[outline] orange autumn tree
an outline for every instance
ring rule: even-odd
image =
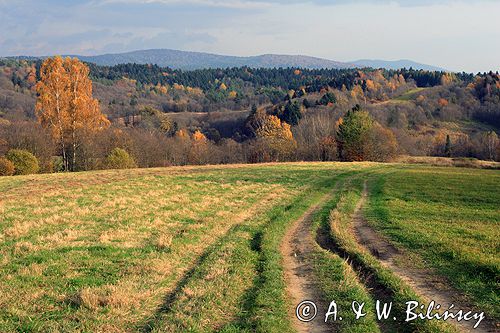
[[[82,137],[108,127],[110,122],[100,111],[98,101],[92,97],[92,83],[89,77],[89,68],[77,59],[56,57],[46,59],[43,63],[40,70],[40,79],[36,86],[38,96],[36,104],[36,115],[42,126],[50,129],[53,137],[61,149],[65,171],[74,171],[77,163],[77,153]]]
[[[197,130],[192,134],[192,143],[188,159],[191,164],[204,164],[207,162],[208,152],[208,140],[204,134],[201,131]]]
[[[260,125],[256,130],[256,134],[257,140],[263,144],[267,151],[271,160],[276,161],[284,159],[290,156],[293,152],[297,145],[292,133],[290,125],[285,122],[283,122],[277,117],[272,115],[270,116],[266,115]]]

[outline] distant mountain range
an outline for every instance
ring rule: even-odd
[[[189,70],[205,68],[219,68],[249,66],[253,68],[296,67],[313,69],[326,68],[344,68],[367,67],[392,69],[407,68],[430,70],[444,70],[437,67],[418,63],[410,60],[387,61],[381,60],[361,60],[350,62],[340,62],[321,58],[299,55],[285,55],[269,54],[254,56],[244,57],[220,55],[208,53],[173,50],[171,49],[153,49],[149,50],[142,50],[123,53],[97,55],[95,56],[87,56],[71,55],[77,57],[83,61],[110,66],[127,63],[148,64],[154,64],[164,67],[168,67],[176,69]],[[14,57],[17,58],[34,58],[32,57]]]
[[[102,65],[114,65],[124,63],[135,63],[144,64],[149,63],[171,68],[187,70],[206,68],[215,68],[238,67],[245,66],[256,68],[291,67],[314,68],[344,68],[353,66],[344,63],[318,58],[306,56],[280,55],[269,54],[249,57],[228,56],[206,53],[182,51],[166,49],[154,49],[152,50],[145,50],[116,54],[109,54],[94,56],[84,56],[78,57],[82,60]]]
[[[354,61],[350,63],[353,64],[357,67],[367,67],[378,68],[395,69],[406,68],[421,69],[431,71],[446,71],[448,70],[435,66],[423,64],[410,60],[405,59],[393,61],[377,60],[363,59],[361,60]]]

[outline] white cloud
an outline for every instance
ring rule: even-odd
[[[236,55],[253,55],[265,53],[302,54],[342,61],[349,61],[361,58],[401,59],[406,58],[451,69],[473,71],[497,70],[500,66],[500,32],[497,14],[500,10],[500,1],[479,0],[475,1],[443,0],[379,0],[330,0],[255,0],[91,0],[38,0],[12,1],[0,0],[0,31],[7,32],[0,34],[0,55],[27,55],[119,52],[142,48],[168,48]]]
[[[127,4],[153,4],[176,5],[192,5],[196,6],[217,7],[225,8],[244,9],[257,9],[268,8],[274,5],[270,2],[261,1],[227,0],[106,0],[102,1],[96,1],[96,3],[105,5],[108,4],[124,3]]]

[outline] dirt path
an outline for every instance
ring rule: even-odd
[[[448,284],[441,278],[428,269],[422,269],[410,267],[401,267],[395,264],[404,257],[400,252],[371,227],[363,216],[362,210],[367,198],[368,192],[365,184],[362,197],[357,206],[353,218],[355,235],[359,243],[369,250],[381,263],[385,267],[389,269],[413,288],[415,292],[423,297],[427,301],[434,300],[436,303],[441,304],[441,308],[448,309],[449,304],[454,304],[456,309],[463,309],[464,311],[473,310],[464,300],[459,292],[450,288]],[[494,325],[490,322],[483,320],[477,328],[473,330],[474,320],[467,322],[463,321],[459,322],[450,320],[447,322],[457,324],[459,329],[464,332],[495,332]]]
[[[314,279],[311,254],[315,246],[315,242],[311,234],[312,221],[315,214],[327,200],[330,196],[326,195],[319,203],[309,208],[307,212],[291,226],[284,237],[281,248],[285,277],[287,284],[287,291],[293,302],[294,306],[290,313],[293,319],[292,321],[295,327],[298,332],[309,332],[313,333],[334,332],[333,327],[324,322],[324,315],[328,305],[321,303],[321,294],[314,283]],[[298,304],[306,299],[314,302],[317,306],[318,314],[316,318],[309,322],[302,322],[297,319],[295,311]]]

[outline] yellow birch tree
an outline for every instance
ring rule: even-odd
[[[55,57],[46,59],[43,63],[40,70],[40,80],[36,86],[38,96],[36,104],[36,115],[42,126],[50,129],[54,139],[60,147],[63,158],[65,171],[75,170],[78,149],[81,135],[87,134],[104,129],[110,125],[109,120],[100,111],[98,101],[92,97],[92,83],[89,77],[89,68],[77,59]]]

